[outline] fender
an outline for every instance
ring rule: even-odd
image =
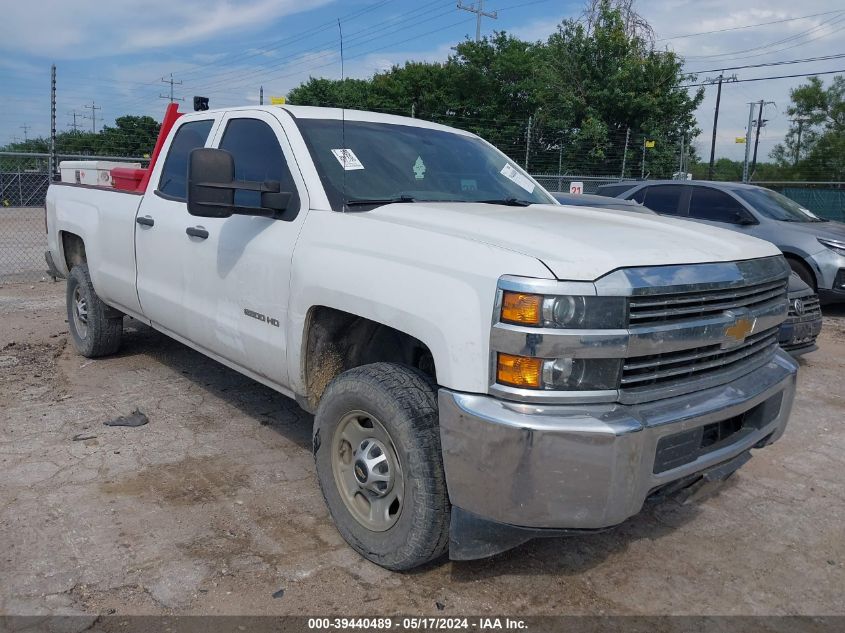
[[[490,327],[498,277],[505,274],[550,278],[549,270],[535,258],[464,238],[432,233],[414,227],[394,225],[385,230],[385,223],[367,221],[367,214],[311,210],[293,255],[288,329],[288,368],[293,392],[307,395],[303,364],[307,314],[313,306],[325,306],[360,316],[391,327],[417,338],[429,348],[434,358],[439,383],[452,389],[482,393],[488,389]]]

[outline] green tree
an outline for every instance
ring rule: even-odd
[[[632,0],[590,0],[587,21],[566,20],[546,42],[527,42],[502,32],[479,41],[462,41],[445,63],[408,62],[367,79],[337,81],[313,78],[288,93],[290,104],[342,106],[416,116],[475,132],[522,164],[528,150],[530,171],[557,171],[559,162],[565,171],[620,174],[627,129],[630,134],[626,173],[640,173],[643,141],[647,138],[657,141],[654,149],[648,149],[646,171],[654,176],[670,176],[677,168],[681,137],[688,143],[698,134],[693,113],[703,97],[701,88],[692,95],[680,86],[688,77],[681,72],[682,61],[673,53],[653,49],[650,27],[632,11]]]
[[[845,179],[845,76],[836,76],[827,88],[819,77],[811,77],[808,82],[790,91],[791,103],[785,112],[791,119],[791,126],[784,140],[773,149],[771,156],[780,167],[791,172],[795,178],[809,180],[831,180],[840,181]]]
[[[58,154],[73,155],[140,157],[151,153],[157,138],[160,124],[150,116],[125,116],[117,118],[114,126],[104,126],[102,130],[96,133],[77,130],[60,132],[56,136],[56,150]],[[49,153],[49,138],[37,137],[24,142],[12,143],[2,148],[3,151],[34,153]]]
[[[632,29],[630,17],[607,0],[591,4],[590,21],[566,20],[549,39],[545,49],[544,77],[542,83],[542,132],[536,140],[549,151],[558,145],[558,151],[541,154],[546,165],[556,164],[562,147],[564,168],[573,171],[581,169],[619,174],[626,133],[629,137],[628,167],[640,167],[644,139],[655,140],[655,146],[646,152],[646,172],[659,176],[668,176],[677,170],[680,145],[682,136],[687,144],[700,133],[693,113],[703,98],[703,90],[699,89],[692,95],[680,85],[691,77],[682,73],[682,59],[672,52],[655,50],[648,38],[638,35],[643,29]]]

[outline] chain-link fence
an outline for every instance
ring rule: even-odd
[[[563,174],[532,174],[532,177],[548,191],[553,192],[569,192],[571,183],[581,183],[580,193],[589,194],[595,194],[601,185],[620,182],[621,179],[617,176],[594,176]]]
[[[0,282],[25,282],[38,281],[47,277],[44,255],[46,250],[45,214],[44,209],[47,189],[50,181],[49,168],[49,154],[9,152],[0,152]],[[87,156],[60,156],[58,160],[110,160],[140,162],[138,158]]]

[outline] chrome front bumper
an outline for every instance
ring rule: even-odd
[[[765,366],[722,386],[642,404],[530,405],[500,400],[490,396],[439,390],[439,409],[442,449],[450,500],[457,509],[494,523],[530,528],[575,529],[599,529],[615,525],[639,512],[648,496],[657,489],[731,459],[755,447],[761,447],[778,439],[786,427],[794,396],[797,365],[788,355],[779,350]],[[693,452],[691,460],[684,464],[682,452],[691,448],[696,436],[722,432],[720,422],[734,430],[728,437]]]

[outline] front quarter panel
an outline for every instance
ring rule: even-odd
[[[433,355],[439,384],[455,390],[482,393],[488,389],[490,328],[498,278],[505,274],[551,279],[549,270],[536,259],[490,245],[409,226],[372,221],[365,212],[312,211],[308,216],[295,252],[292,270],[288,367],[294,392],[306,395],[302,358],[307,314],[312,307],[325,306],[348,312],[395,328],[419,339],[428,346]]]

